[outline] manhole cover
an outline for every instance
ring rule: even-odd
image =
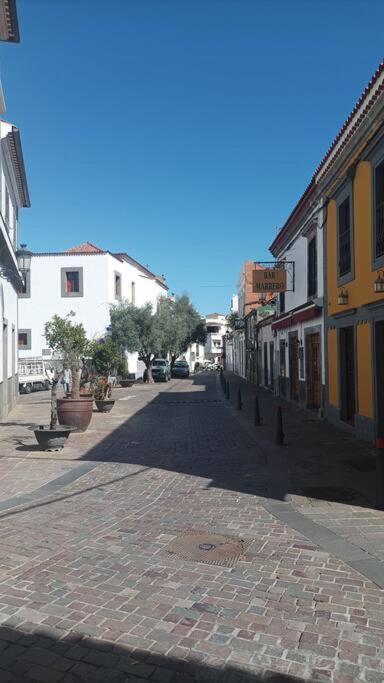
[[[350,503],[355,503],[362,500],[363,496],[360,492],[354,489],[343,487],[323,486],[325,487],[303,487],[302,491],[305,496],[309,498],[318,500],[319,499],[331,502]]]
[[[171,554],[175,555],[181,559],[186,560],[228,567],[232,567],[244,553],[253,540],[246,540],[209,532],[199,531],[186,531],[177,537],[167,546],[166,551]]]

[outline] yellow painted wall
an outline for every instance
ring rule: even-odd
[[[338,406],[339,402],[338,391],[338,365],[337,342],[337,329],[329,329],[328,332],[328,402],[334,406]]]
[[[371,327],[369,323],[357,325],[356,329],[357,333],[357,371],[358,393],[358,410],[359,414],[373,419],[372,373],[371,364]]]
[[[353,222],[355,279],[344,286],[348,293],[348,304],[344,306],[337,305],[337,297],[341,288],[337,286],[337,226],[336,203],[333,199],[328,204],[327,225],[327,280],[328,302],[328,314],[330,315],[366,304],[373,301],[384,300],[383,294],[375,294],[373,284],[379,271],[372,271],[372,210],[371,206],[372,198],[371,174],[372,170],[370,162],[366,161],[360,161],[357,166],[353,185]]]

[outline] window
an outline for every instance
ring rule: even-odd
[[[20,329],[18,333],[18,346],[19,350],[30,350],[31,348],[31,330],[24,329]]]
[[[220,329],[219,326],[209,325],[207,325],[206,330],[208,334],[218,334],[220,333]]]
[[[121,276],[119,273],[115,272],[115,298],[120,299],[121,297]]]
[[[342,278],[350,274],[352,269],[352,256],[351,233],[350,197],[349,196],[338,206],[338,247],[339,269],[339,277]]]
[[[384,160],[375,168],[374,183],[374,209],[375,231],[375,258],[377,259],[384,256]]]
[[[279,295],[279,311],[280,313],[284,313],[285,311],[285,292],[280,292]]]
[[[81,268],[76,269],[72,268],[71,269],[61,268],[61,297],[83,297],[83,269]]]
[[[315,235],[308,243],[308,297],[313,297],[317,295],[317,241]]]
[[[133,280],[131,283],[131,304],[135,306],[136,299],[135,294],[135,283]]]
[[[78,293],[80,285],[79,280],[79,275],[78,271],[67,271],[66,274],[65,289],[66,293]]]
[[[19,298],[30,298],[30,280],[31,274],[30,269],[23,274],[23,283],[21,287],[18,292]]]

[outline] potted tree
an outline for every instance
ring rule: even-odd
[[[111,398],[112,388],[111,384],[104,378],[99,378],[96,384],[94,393],[94,397],[97,409],[100,412],[110,412],[115,404],[115,400]]]
[[[57,405],[57,385],[63,374],[62,370],[59,374],[56,370],[52,378],[51,393],[51,413],[50,424],[47,426],[40,426],[33,429],[36,439],[38,443],[44,451],[60,451],[64,446],[72,430],[71,426],[62,426],[58,424]]]
[[[89,351],[89,345],[83,324],[73,322],[74,313],[70,312],[65,318],[55,315],[45,325],[44,332],[47,344],[55,356],[61,359],[61,361],[69,366],[71,373],[71,394],[64,398],[56,399],[58,422],[62,425],[72,426],[74,431],[85,431],[91,421],[93,405],[93,397],[80,397],[80,382],[83,363],[82,359]]]
[[[94,390],[94,396],[97,409],[101,412],[110,412],[115,402],[111,397],[112,386],[109,380],[111,376],[116,376],[125,370],[125,365],[121,350],[117,344],[109,337],[108,337],[97,342],[93,343],[91,348],[92,364],[96,372],[100,375],[96,383]]]

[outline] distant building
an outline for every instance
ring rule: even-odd
[[[20,358],[44,357],[48,359],[51,355],[44,338],[44,325],[55,313],[63,317],[73,310],[76,315],[76,322],[81,322],[84,326],[89,339],[98,339],[104,337],[110,324],[110,306],[125,299],[138,307],[150,302],[155,308],[159,297],[167,295],[168,289],[163,277],[156,275],[124,252],[116,253],[101,249],[89,242],[85,243],[62,252],[44,253],[36,253],[32,255],[30,272],[27,274],[25,286],[19,296],[19,313],[20,327],[18,335],[18,343]],[[137,377],[142,376],[144,367],[135,354],[128,354],[128,370]]]
[[[215,363],[222,363],[223,347],[223,338],[228,328],[227,320],[225,315],[221,313],[212,313],[205,316],[205,325],[207,334],[207,338],[205,346],[205,359]]]

